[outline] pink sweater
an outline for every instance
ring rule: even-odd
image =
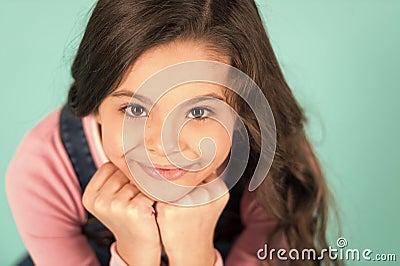
[[[76,176],[70,161],[61,141],[59,131],[59,120],[60,108],[49,115],[35,127],[28,132],[19,147],[8,169],[6,179],[6,189],[9,202],[17,227],[26,246],[36,265],[100,265],[81,230],[87,218],[81,199],[81,190]],[[243,195],[241,206],[241,217],[245,228],[233,247],[225,263],[227,265],[266,265],[266,261],[262,261],[257,258],[257,251],[267,243],[267,236],[275,226],[275,221],[268,217],[256,201],[253,194],[246,190]],[[99,131],[95,119],[90,115],[83,118],[83,126],[95,164],[98,168],[107,161],[102,146]],[[119,256],[113,243],[111,247],[111,255],[110,266],[127,265]],[[221,257],[217,251],[217,260],[214,265],[223,265]]]

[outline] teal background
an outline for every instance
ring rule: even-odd
[[[399,190],[400,141],[399,108],[400,87],[398,83],[400,66],[400,0],[354,0],[320,1],[258,0],[272,44],[288,81],[309,118],[308,133],[322,164],[338,207],[342,226],[342,236],[347,239],[349,248],[370,248],[376,253],[397,253],[397,264],[400,259],[399,242],[400,237]],[[13,221],[5,194],[4,178],[7,167],[25,133],[55,108],[63,104],[71,80],[69,69],[86,23],[90,9],[94,1],[83,0],[59,1],[42,0],[38,1],[22,1],[0,0],[0,117],[1,121],[0,142],[0,210],[1,216],[0,265],[12,265],[24,252],[24,247]],[[330,226],[331,244],[335,248],[337,223],[333,221]],[[349,261],[347,265],[365,265],[377,263]],[[380,265],[395,265],[395,263],[381,262]]]

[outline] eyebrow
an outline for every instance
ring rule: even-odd
[[[152,100],[144,95],[136,94],[128,90],[121,90],[111,94],[111,96],[118,97],[125,97],[134,98],[139,100],[144,103],[151,105],[152,104]],[[209,94],[199,95],[186,101],[187,104],[191,104],[203,101],[210,100],[212,100],[209,98],[215,98],[222,101],[226,100],[221,96],[215,93],[207,93]]]
[[[151,100],[148,98],[144,96],[139,94],[135,94],[132,92],[128,90],[120,90],[122,91],[118,91],[111,94],[111,96],[118,97],[125,97],[134,98],[140,100],[142,102],[150,105],[151,104]]]

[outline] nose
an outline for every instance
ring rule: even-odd
[[[171,154],[179,152],[179,136],[178,127],[171,122],[170,119],[165,120],[164,118],[160,117],[149,117],[146,123],[145,134],[144,138],[145,138],[146,149],[153,155],[162,157],[171,155]]]

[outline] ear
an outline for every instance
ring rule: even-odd
[[[97,123],[101,125],[102,124],[101,119],[101,117],[99,113],[98,109],[94,111],[94,116],[97,122]]]

